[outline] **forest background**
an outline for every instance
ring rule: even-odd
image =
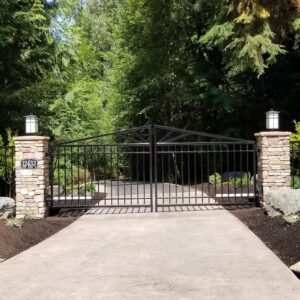
[[[265,128],[265,112],[272,108],[281,112],[281,128],[288,131],[294,128],[293,120],[300,120],[300,0],[72,0],[0,0],[0,134],[5,137],[6,128],[10,128],[14,134],[22,134],[24,130],[24,116],[31,113],[38,115],[41,134],[49,135],[56,141],[68,140],[153,123],[244,138],[253,139],[253,134]]]

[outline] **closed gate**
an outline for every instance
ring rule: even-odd
[[[101,135],[64,143],[52,145],[50,153],[50,189],[48,200],[50,207],[110,209],[119,212],[143,212],[181,210],[193,210],[201,206],[236,205],[253,204],[256,197],[256,160],[255,143],[251,141],[155,125],[150,125],[119,132]]]

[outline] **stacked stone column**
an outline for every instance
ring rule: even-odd
[[[27,215],[33,218],[44,218],[47,214],[47,206],[45,200],[49,183],[49,172],[48,155],[49,137],[37,136],[22,136],[18,137],[15,137],[15,146],[16,160],[15,164],[16,170],[16,218],[22,218]],[[25,169],[21,168],[21,161],[25,159],[33,159],[37,160],[37,168],[33,169]]]
[[[280,132],[273,131],[269,132],[262,132],[255,134],[257,141],[257,151],[258,159],[257,163],[258,169],[258,176],[257,180],[258,190],[260,196],[260,200],[263,204],[266,195],[270,189],[275,189],[285,187],[290,187],[290,174],[291,170],[290,163],[290,132]]]

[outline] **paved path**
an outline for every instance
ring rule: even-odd
[[[134,299],[142,300],[155,299],[181,300],[182,299],[263,300],[267,299],[271,300],[300,299],[300,283],[284,264],[252,233],[225,209],[212,211],[173,213],[84,216],[60,232],[45,241],[0,265],[0,300],[27,300],[70,299],[74,300],[97,299],[121,300]]]

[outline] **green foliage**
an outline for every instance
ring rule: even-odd
[[[40,0],[2,0],[0,4],[0,134],[8,127],[21,132],[24,127],[23,116],[31,112],[39,116],[41,132],[59,141],[73,139],[145,124],[154,123],[248,138],[264,126],[264,112],[271,107],[291,113],[290,118],[297,118],[300,107],[298,99],[300,74],[298,66],[300,62],[299,41],[300,32],[299,1],[285,1],[239,0],[235,1],[175,0],[169,1],[147,0],[64,0],[48,2]]]
[[[16,218],[9,218],[8,220],[7,218],[6,224],[7,226],[15,228],[22,228],[24,224],[24,219]]]
[[[222,177],[219,173],[215,173],[209,176],[209,183],[218,187],[220,187],[222,184]]]
[[[0,135],[0,177],[4,179],[8,182],[12,179],[12,175],[14,171],[15,159],[13,150],[14,142],[12,132],[10,129],[6,129],[6,133],[5,137],[6,143],[4,143],[3,139]],[[9,147],[4,147],[4,146],[8,146]]]
[[[87,183],[83,184],[71,185],[67,186],[67,187],[66,191],[68,195],[79,196],[85,196],[92,195],[96,190],[96,186],[92,183]]]
[[[248,174],[244,174],[243,177],[239,178],[230,178],[228,181],[230,185],[237,188],[241,188],[246,187],[250,185],[251,175],[250,173],[246,173]]]
[[[265,73],[267,68],[276,62],[278,57],[283,54],[287,54],[286,45],[289,39],[289,35],[293,35],[297,38],[299,31],[297,15],[292,8],[291,3],[278,0],[271,3],[266,3],[260,0],[256,1],[238,0],[240,1],[212,1],[207,5],[209,9],[208,12],[210,20],[208,30],[198,38],[200,43],[208,53],[213,46],[223,53],[223,61],[230,76],[235,76],[250,70],[254,72],[259,76]]]
[[[294,142],[300,142],[300,122],[298,122],[294,121],[295,131],[295,133],[292,133],[290,137],[291,141]]]
[[[86,169],[82,167],[78,166],[74,166],[70,167],[61,165],[60,168],[55,170],[53,176],[53,184],[58,185],[68,186],[72,184],[74,185],[82,183],[90,180],[90,172]]]
[[[0,132],[4,132],[5,128],[10,127],[15,130],[23,128],[24,124],[23,116],[31,112],[39,112],[43,110],[43,106],[38,95],[31,97],[27,92],[28,89],[32,92],[37,83],[42,86],[45,74],[52,70],[55,63],[55,56],[53,55],[55,48],[55,43],[53,37],[49,34],[48,27],[52,13],[51,9],[45,7],[42,0],[2,0],[0,4],[0,100],[1,104],[0,121]]]
[[[284,220],[289,224],[293,225],[300,221],[300,216],[298,215],[290,215],[286,216],[287,215],[283,216]]]
[[[225,181],[222,180],[222,176],[218,173],[215,173],[209,176],[209,183],[216,186],[217,187],[221,187],[223,183],[224,184],[228,184],[233,187],[237,188],[241,188],[246,187],[250,185],[251,175],[250,173],[245,173],[242,178],[241,176],[240,178],[232,177]]]
[[[298,176],[292,176],[291,179],[291,188],[296,189],[300,189],[300,177]]]

